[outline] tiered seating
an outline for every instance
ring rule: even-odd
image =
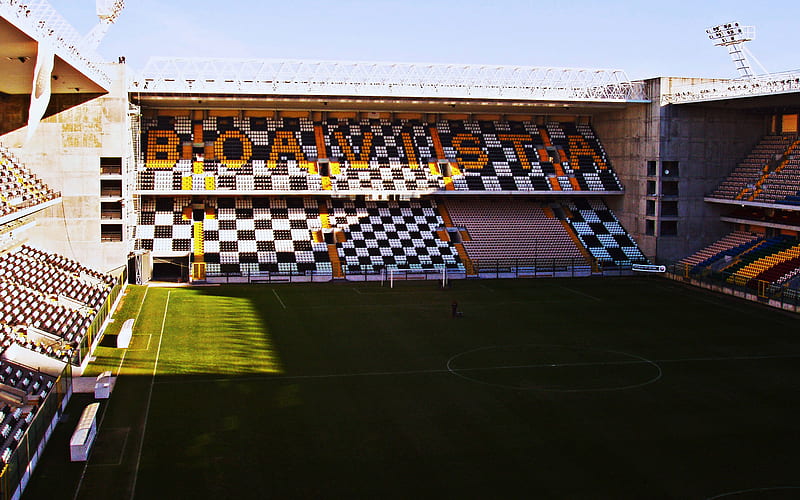
[[[204,255],[208,274],[217,274],[221,272],[246,273],[268,272],[275,273],[295,273],[308,271],[331,272],[330,261],[325,243],[319,237],[316,242],[313,234],[321,231],[319,206],[313,198],[265,198],[221,198],[217,200],[217,207],[207,206],[206,211],[210,208],[216,208],[216,218],[206,218],[203,223]]]
[[[329,209],[331,224],[335,229],[340,229],[344,232],[346,240],[337,244],[340,259],[348,272],[372,272],[384,269],[417,270],[433,270],[445,268],[463,270],[463,265],[452,243],[439,237],[437,231],[444,229],[445,223],[436,210],[436,203],[432,200],[398,202],[344,201],[333,198]]]
[[[143,139],[146,168],[139,175],[139,189],[149,191],[268,191],[286,193],[335,191],[353,193],[381,191],[553,191],[620,191],[621,187],[600,143],[588,124],[550,122],[545,127],[529,122],[447,120],[431,125],[415,120],[366,119],[362,120],[331,118],[317,123],[304,118],[211,117],[193,122],[186,117],[158,117],[143,120]],[[191,144],[206,143],[202,162]],[[317,158],[329,158],[329,168],[318,171]],[[443,168],[431,160],[450,161]]]
[[[314,239],[314,233],[321,233],[321,226],[318,203],[312,198],[246,197],[230,197],[212,198],[204,204],[194,205],[188,197],[143,198],[140,212],[136,243],[138,248],[152,250],[155,256],[183,255],[197,250],[192,241],[194,237],[193,221],[202,223],[202,251],[207,273],[212,275],[222,273],[251,273],[266,272],[295,273],[309,271],[330,272],[331,268],[326,245],[320,238]]]
[[[187,197],[167,197],[165,198],[143,198],[140,206],[139,221],[136,232],[137,248],[147,250],[152,250],[155,255],[166,256],[174,252],[189,252],[192,248],[191,243],[192,233],[191,218],[185,214],[184,209],[191,206],[191,199]]]
[[[416,121],[363,120],[359,121],[330,119],[322,123],[325,147],[329,157],[340,160],[338,167],[341,173],[332,175],[331,181],[339,191],[400,191],[435,190],[444,188],[442,176],[431,173],[426,160],[437,156],[428,127]]]
[[[599,140],[590,126],[586,124],[548,122],[546,128],[553,144],[561,156],[566,155],[565,170],[573,175],[581,191],[622,191],[622,186],[615,172],[611,169],[609,160]]]
[[[763,192],[756,197],[754,201],[792,205],[800,205],[800,155],[799,142],[795,142],[792,148],[775,173],[771,174],[767,180],[762,185]]]
[[[475,122],[450,120],[438,123],[437,130],[446,158],[456,161],[464,176],[463,182],[455,182],[456,190],[517,191],[620,191],[621,187],[598,140],[588,125],[551,122],[544,127],[528,122],[483,121]]]
[[[7,463],[23,434],[32,420],[38,408],[37,402],[43,400],[51,390],[56,378],[4,360],[0,360],[0,391],[9,396],[2,397],[3,401],[0,408],[0,461]],[[22,402],[15,398],[15,394],[25,394]]]
[[[706,267],[720,260],[724,260],[725,256],[732,257],[740,253],[747,248],[751,247],[759,240],[758,236],[748,232],[742,231],[734,231],[721,239],[685,258],[679,262],[685,264],[697,269]]]
[[[0,255],[0,324],[10,327],[32,327],[55,336],[72,345],[77,346],[113,287],[113,278],[98,273],[60,256],[24,246],[17,251]],[[5,328],[6,337],[27,345],[27,341],[22,331]],[[59,357],[64,353],[49,352],[46,346],[38,346],[35,350]]]
[[[780,161],[794,142],[794,138],[790,136],[770,135],[763,138],[747,156],[716,189],[711,196],[715,198],[744,200],[749,201],[769,201],[772,197],[769,192],[760,200],[756,200],[762,193],[764,184],[777,184],[770,192],[780,192],[780,177],[771,178],[774,172],[780,173]]]
[[[781,235],[765,239],[759,243],[755,247],[739,256],[733,263],[722,270],[728,276],[727,281],[739,285],[752,285],[756,281],[766,281],[770,282],[778,279],[798,266],[800,259],[800,245],[797,238]]]
[[[517,200],[485,198],[462,198],[451,197],[446,200],[446,206],[454,224],[467,230],[470,239],[462,242],[471,260],[530,260],[534,259],[568,261],[584,261],[583,256],[563,224],[537,202],[526,200]]]
[[[567,220],[584,245],[599,263],[621,265],[633,263],[646,263],[647,259],[639,249],[621,225],[616,217],[601,200],[594,199],[574,198],[563,203],[567,216]]]
[[[36,206],[59,197],[60,193],[54,192],[37,177],[32,173],[18,160],[11,153],[7,148],[0,146],[0,216],[4,216],[19,210]]]
[[[89,269],[67,258],[23,245],[20,249],[0,255],[0,344],[3,350],[14,343],[35,352],[66,362],[70,361],[73,352],[79,345],[111,291],[116,281],[112,277]]]

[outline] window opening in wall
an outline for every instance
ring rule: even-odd
[[[675,161],[662,161],[662,176],[667,177],[677,177],[679,174],[679,162]]]
[[[661,220],[660,226],[661,236],[677,236],[677,221],[665,221]]]
[[[122,175],[122,157],[100,157],[100,164],[101,174],[110,175]]]
[[[122,224],[101,224],[101,242],[118,242],[122,241]]]
[[[646,194],[650,196],[654,196],[657,195],[656,185],[656,181],[647,181],[647,185],[646,186],[647,190]]]
[[[661,201],[660,214],[663,217],[678,217],[678,201]]]
[[[645,224],[645,234],[651,236],[655,235],[655,220],[651,219],[646,219]]]
[[[647,161],[647,176],[656,176],[657,174],[657,162],[655,161]]]
[[[102,197],[122,197],[122,181],[113,179],[101,179],[101,193],[100,193]]]
[[[122,219],[122,202],[101,202],[101,219]]]
[[[662,196],[678,196],[679,192],[678,181],[662,181],[662,187],[661,192]]]
[[[655,212],[656,206],[655,200],[646,200],[646,215],[649,216],[656,216]]]

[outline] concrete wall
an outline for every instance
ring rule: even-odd
[[[30,169],[54,189],[62,193],[63,203],[46,211],[38,217],[36,227],[28,232],[30,243],[45,250],[59,253],[100,271],[108,271],[125,264],[130,242],[101,242],[100,156],[126,158],[128,146],[128,100],[124,65],[113,64],[108,67],[108,72],[116,77],[112,90],[107,94],[67,108],[44,119],[29,144],[24,144],[27,128],[20,129],[0,137],[0,141],[11,149]]]
[[[720,238],[733,228],[719,220],[723,208],[704,202],[703,197],[714,189],[746,155],[766,132],[767,117],[760,113],[706,104],[663,105],[659,101],[663,90],[674,84],[676,79],[661,78],[647,81],[648,95],[652,96],[652,103],[594,116],[593,124],[606,149],[626,191],[621,200],[609,199],[609,204],[649,258],[660,263],[673,262]],[[679,175],[673,179],[662,175],[662,161],[678,161]],[[660,205],[663,200],[678,201],[678,213],[676,217],[660,214]],[[663,182],[671,180],[678,181],[678,197],[662,197]],[[673,236],[660,235],[662,221],[677,221],[677,234]],[[647,196],[647,181],[655,181],[657,188],[657,196]],[[656,176],[647,176],[647,161],[657,161]],[[648,219],[655,220],[655,235],[646,235],[645,226]],[[656,203],[655,216],[646,216],[647,199]]]

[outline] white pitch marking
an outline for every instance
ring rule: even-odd
[[[287,308],[275,289],[272,289],[272,291],[275,296],[284,310],[288,309]]]
[[[145,410],[142,430],[137,457],[135,470],[131,490],[131,499],[134,499],[142,451],[144,442],[151,403],[152,395],[156,377],[162,343],[165,324],[167,316],[168,308],[171,295],[171,289],[168,293],[163,316],[157,351],[153,369],[150,387]]]

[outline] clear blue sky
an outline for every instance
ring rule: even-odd
[[[703,32],[707,26],[733,21],[755,26],[757,37],[746,46],[770,72],[800,69],[800,57],[796,48],[800,2],[784,0],[761,2],[750,0],[673,0],[666,2],[619,0],[536,1],[532,0],[244,0],[223,2],[208,0],[127,0],[126,8],[98,50],[111,61],[124,54],[134,70],[140,70],[150,56],[190,56],[333,60],[495,64],[622,69],[633,79],[660,76],[717,77],[738,77],[725,48],[713,46]],[[93,0],[50,0],[51,4],[81,32],[87,33],[97,21]]]

